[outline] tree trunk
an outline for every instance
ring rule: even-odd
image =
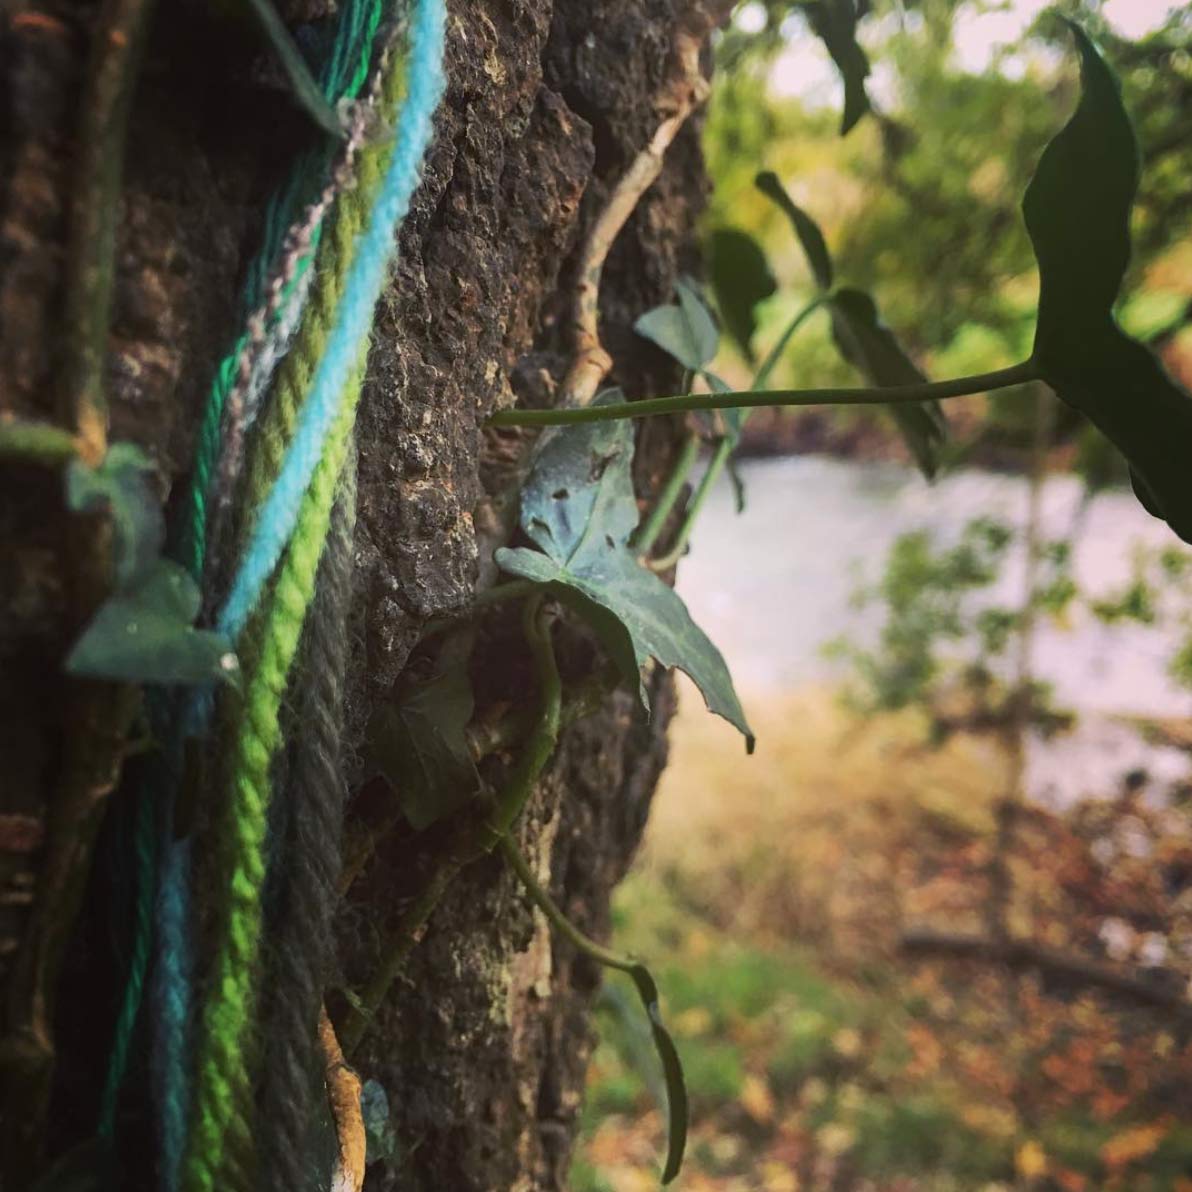
[[[491,552],[505,532],[507,492],[532,438],[483,430],[486,415],[515,397],[544,402],[566,367],[576,248],[615,183],[667,113],[659,109],[686,0],[452,0],[449,24],[449,86],[422,184],[400,236],[398,263],[380,309],[358,428],[360,501],[356,540],[356,626],[349,705],[350,745],[406,669],[425,621],[459,612],[492,577]],[[257,240],[264,199],[312,133],[246,26],[219,5],[176,2],[158,5],[132,108],[120,210],[115,297],[105,366],[112,439],[136,442],[158,463],[165,495],[182,488],[211,371],[235,333],[240,274]],[[5,1187],[19,1188],[51,1158],[91,1135],[123,972],[128,878],[108,861],[131,828],[133,783],[93,792],[103,821],[89,876],[80,862],[71,877],[90,883],[67,939],[50,1040],[23,1020],[21,979],[60,809],[55,804],[77,691],[59,664],[90,610],[72,592],[67,565],[79,522],[64,513],[58,472],[3,459],[0,477],[0,965],[4,967]],[[354,1063],[389,1092],[399,1158],[370,1172],[370,1186],[443,1191],[563,1188],[592,1034],[586,1017],[599,973],[556,941],[495,856],[466,869],[453,884]],[[80,0],[3,0],[4,125],[0,128],[0,411],[57,422],[68,205],[78,147],[80,88],[100,6]],[[623,691],[567,732],[518,829],[523,847],[578,925],[599,936],[608,930],[608,898],[635,850],[661,766],[673,694],[666,676],[652,676],[653,720]],[[688,122],[612,250],[601,291],[601,335],[616,364],[611,380],[635,395],[674,391],[673,368],[630,330],[637,315],[668,297],[677,275],[699,268],[692,235],[705,190],[696,127]],[[411,883],[433,860],[438,836],[396,829],[347,896],[339,921],[341,985],[362,984]],[[478,683],[478,719],[533,695],[515,612],[485,621],[485,675]],[[636,480],[643,499],[658,485],[678,436],[678,426],[655,419],[640,432]],[[560,648],[572,676],[592,665],[593,648],[573,627]],[[387,794],[373,783],[349,801],[348,822],[373,815]],[[318,21],[331,0],[298,0],[281,8],[292,20]],[[40,1136],[21,1103],[49,1096],[48,1126]],[[125,1186],[152,1184],[144,1159],[127,1164]]]

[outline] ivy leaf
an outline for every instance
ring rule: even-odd
[[[312,75],[305,59],[295,43],[288,29],[270,0],[246,0],[262,32],[271,45],[286,76],[296,100],[318,126],[336,139],[344,139],[345,131],[336,113]]]
[[[689,1114],[686,1088],[681,1063],[673,1041],[662,1021],[657,987],[648,969],[639,962],[626,971],[633,981],[647,1014],[654,1045],[662,1066],[667,1096],[668,1120],[668,1153],[661,1181],[664,1185],[670,1183],[678,1174],[682,1164],[686,1141]]]
[[[155,470],[151,460],[134,444],[119,442],[112,445],[98,468],[91,468],[76,459],[69,464],[66,473],[66,503],[72,511],[80,513],[106,512],[112,519],[115,584],[118,591],[127,588],[143,574],[160,554],[165,540],[165,523],[161,505],[149,479]]]
[[[407,687],[399,702],[383,705],[374,715],[367,730],[371,751],[383,775],[390,783],[410,824],[419,832],[463,805],[477,790],[479,781],[465,732],[474,714],[474,696],[463,659],[450,661],[429,679]]]
[[[842,79],[845,95],[840,135],[846,135],[871,107],[864,83],[870,69],[866,54],[855,38],[858,19],[868,12],[868,0],[813,0],[803,6],[813,30],[820,37],[837,67]]]
[[[763,194],[777,204],[787,217],[804,251],[813,275],[820,290],[825,292],[831,289],[833,282],[833,263],[822,232],[815,220],[793,201],[776,175],[769,170],[757,174],[755,185]]]
[[[1066,403],[1085,414],[1128,459],[1136,496],[1149,511],[1167,521],[1181,538],[1192,543],[1192,486],[1188,479],[1187,449],[1192,440],[1192,397],[1169,376],[1156,357],[1121,330],[1112,312],[1130,254],[1129,218],[1138,184],[1138,149],[1116,77],[1081,27],[1068,21],[1081,57],[1082,94],[1074,116],[1045,149],[1023,200],[1023,212],[1040,270],[1040,302],[1033,358],[1041,376]]]
[[[642,567],[627,542],[639,519],[632,483],[633,431],[629,419],[561,427],[544,433],[522,495],[520,526],[538,548],[503,548],[496,553],[496,563],[507,572],[551,587],[589,620],[627,680],[637,686],[644,706],[649,704],[640,670],[651,657],[663,666],[684,669],[700,689],[710,710],[725,718],[744,734],[750,751],[754,742],[721,654],[694,622],[679,596],[650,571]],[[619,391],[611,391],[596,399],[601,402],[624,401]]]
[[[100,608],[68,656],[64,667],[69,673],[91,677],[161,685],[202,683],[217,679],[234,682],[238,679],[238,664],[229,639],[221,634],[192,627],[200,605],[200,593],[186,569],[166,559],[157,559],[131,586],[116,592]]]
[[[697,372],[714,358],[718,349],[719,331],[709,309],[694,286],[681,279],[675,284],[680,303],[659,306],[643,314],[635,323],[634,330],[660,347],[691,372]]]
[[[924,383],[928,379],[903,349],[890,329],[881,319],[873,298],[866,292],[842,287],[833,293],[828,303],[834,339],[842,356],[872,384],[878,387]],[[947,438],[947,423],[938,402],[893,405],[890,410],[918,466],[928,479],[933,479],[938,468],[940,451]]]
[[[1079,340],[1091,330],[1104,333],[1130,254],[1129,219],[1139,178],[1138,148],[1132,126],[1122,102],[1118,81],[1082,28],[1068,21],[1081,56],[1082,95],[1073,117],[1045,149],[1023,199],[1023,212],[1040,269],[1040,294],[1035,354],[1041,364],[1054,359],[1060,370],[1075,355]]]
[[[717,228],[711,234],[708,242],[710,280],[725,327],[749,362],[753,363],[752,339],[756,329],[755,307],[776,291],[776,283],[764,252],[752,236],[736,228]]]

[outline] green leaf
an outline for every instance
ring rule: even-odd
[[[814,31],[824,43],[837,67],[844,85],[845,96],[840,135],[846,135],[871,108],[864,84],[870,68],[866,54],[856,39],[857,20],[869,10],[867,0],[812,0],[802,6]]]
[[[1057,355],[1060,366],[1075,353],[1080,338],[1090,330],[1104,332],[1130,256],[1129,220],[1139,176],[1138,149],[1130,119],[1123,105],[1117,80],[1092,42],[1080,27],[1068,21],[1081,56],[1082,95],[1073,117],[1044,151],[1023,199],[1023,213],[1040,268],[1040,293],[1035,358],[1042,364]]]
[[[1069,21],[1081,58],[1082,94],[1074,116],[1045,149],[1023,201],[1023,212],[1040,270],[1040,302],[1033,359],[1041,376],[1065,402],[1084,413],[1127,458],[1137,496],[1149,511],[1165,519],[1184,540],[1192,543],[1192,484],[1189,480],[1188,452],[1192,439],[1192,397],[1168,375],[1158,359],[1119,328],[1112,311],[1130,254],[1129,218],[1138,184],[1138,148],[1116,77],[1086,33]]]
[[[407,686],[398,702],[380,706],[367,728],[371,752],[383,775],[390,783],[410,824],[419,832],[463,805],[478,789],[479,781],[465,731],[474,714],[474,696],[463,659],[448,661],[432,678]]]
[[[708,243],[710,281],[724,325],[751,365],[754,359],[752,340],[756,330],[755,307],[776,291],[776,283],[764,252],[752,236],[736,228],[718,228],[711,233]]]
[[[664,666],[681,668],[697,683],[710,710],[724,717],[744,734],[750,751],[754,741],[720,652],[692,620],[679,596],[639,562],[627,543],[639,519],[632,483],[633,430],[628,420],[580,424],[548,431],[541,438],[532,470],[523,489],[520,521],[523,531],[539,548],[499,549],[495,562],[508,573],[550,586],[588,618],[626,679],[637,686],[644,706],[649,706],[640,670],[651,657]],[[602,403],[624,400],[616,390],[597,398]]]
[[[68,656],[64,667],[70,674],[161,685],[202,683],[217,679],[234,682],[238,677],[238,664],[229,640],[223,634],[195,629],[192,624],[199,611],[200,594],[188,571],[173,562],[158,558],[130,587],[114,593],[100,608]]]
[[[660,347],[691,372],[696,372],[715,357],[718,348],[719,334],[716,324],[706,304],[693,285],[681,280],[675,284],[680,304],[659,306],[641,316],[634,325],[634,330]]]
[[[681,1167],[685,1148],[689,1114],[686,1089],[681,1063],[673,1041],[662,1021],[657,987],[647,968],[639,962],[626,971],[633,981],[648,1016],[653,1042],[662,1066],[667,1094],[668,1120],[668,1153],[661,1182],[665,1185],[676,1177]]]
[[[875,303],[870,295],[860,290],[841,288],[833,293],[828,303],[835,341],[843,357],[873,385],[881,387],[924,383],[928,379],[901,347],[891,330],[881,319]],[[933,478],[938,468],[940,451],[947,438],[947,424],[938,402],[926,402],[911,405],[899,404],[891,407],[891,412],[918,466],[928,479]]]
[[[306,61],[270,0],[246,0],[260,28],[273,48],[286,75],[296,100],[318,126],[335,138],[341,139],[346,135],[338,116],[312,75]]]
[[[106,512],[111,518],[114,537],[115,586],[119,591],[129,587],[146,571],[161,552],[165,537],[165,523],[161,505],[150,481],[155,466],[139,448],[129,443],[118,442],[111,446],[101,464],[93,470],[77,459],[71,461],[66,470],[66,503],[72,511],[80,513]]]
[[[833,283],[833,263],[822,232],[815,220],[793,201],[776,175],[769,170],[758,174],[755,180],[756,187],[780,207],[789,220],[806,256],[813,275],[821,291],[829,291]]]

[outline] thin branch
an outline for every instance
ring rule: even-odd
[[[975,935],[914,931],[904,934],[901,943],[902,952],[914,956],[937,956],[980,961],[1001,965],[1015,972],[1036,971],[1045,977],[1068,984],[1102,990],[1132,1002],[1168,1012],[1182,1020],[1192,1022],[1192,1002],[1179,990],[1132,976],[1119,970],[1071,956],[1029,942],[1009,939],[997,940]]]
[[[938,382],[876,388],[830,388],[799,390],[736,391],[692,394],[578,408],[563,408],[543,410],[502,410],[488,419],[491,426],[544,426],[619,420],[697,411],[767,407],[797,407],[821,405],[883,405],[911,403],[977,394],[1027,383],[1039,379],[1034,361],[1027,361],[1000,370]]]
[[[560,391],[562,404],[583,407],[591,401],[614,363],[599,339],[599,298],[602,273],[610,248],[642,196],[659,175],[666,152],[685,121],[706,98],[710,89],[700,70],[699,60],[703,41],[702,34],[681,27],[675,39],[675,72],[655,101],[656,108],[667,113],[648,144],[640,152],[615,187],[605,207],[589,231],[580,256],[573,317],[573,359]]]

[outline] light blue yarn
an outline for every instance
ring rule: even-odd
[[[240,635],[293,532],[301,504],[337,412],[339,398],[363,340],[368,334],[394,246],[395,230],[407,212],[433,132],[433,117],[445,87],[442,62],[446,19],[444,0],[419,0],[411,26],[407,95],[398,117],[394,153],[366,227],[356,241],[338,315],[274,487],[262,507],[216,626],[235,640]],[[189,842],[171,841],[165,851],[157,912],[161,945],[155,977],[155,1000],[160,1038],[157,1078],[160,1101],[161,1180],[164,1192],[175,1192],[179,1185],[188,1121],[191,1084],[190,1051],[193,951],[189,919],[191,863]],[[213,717],[214,690],[201,687],[192,689],[181,718],[181,737],[201,735]]]
[[[374,311],[395,246],[395,229],[406,214],[420,176],[422,160],[433,135],[433,117],[446,85],[443,67],[446,15],[444,0],[419,0],[410,30],[409,89],[398,120],[395,151],[366,227],[357,239],[339,313],[275,484],[262,506],[245,553],[215,626],[235,641],[251,615],[294,530],[302,502],[336,414],[343,385],[357,362],[361,341],[370,333]]]

